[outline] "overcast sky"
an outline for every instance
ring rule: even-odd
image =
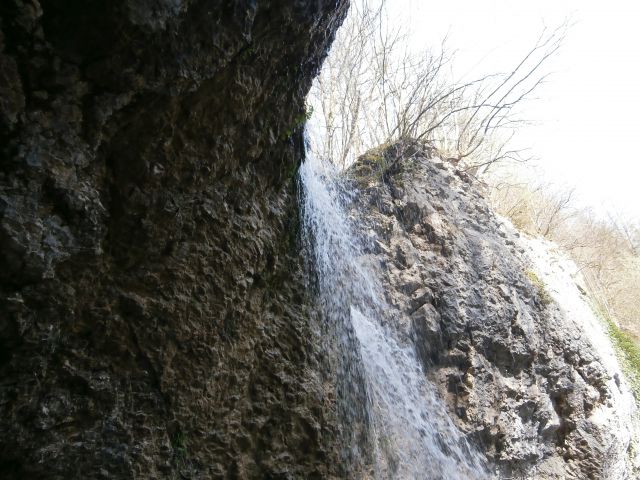
[[[522,130],[519,142],[531,146],[535,155],[540,158],[540,167],[552,181],[576,187],[583,201],[597,208],[615,209],[640,219],[640,2],[628,0],[538,0],[534,2],[507,0],[450,0],[439,2],[429,2],[422,0],[388,0],[390,15],[412,30],[415,45],[438,45],[443,37],[448,34],[448,47],[457,50],[456,72],[461,74],[471,70],[478,73],[507,70],[532,47],[544,26],[555,27],[570,17],[572,24],[563,47],[547,68],[554,73],[547,83],[537,91],[538,100],[527,103],[525,115],[538,123]]]

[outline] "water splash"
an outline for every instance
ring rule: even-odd
[[[336,357],[337,387],[336,400],[339,413],[347,430],[343,438],[351,447],[346,454],[356,468],[377,479],[391,478],[449,480],[488,478],[485,459],[470,446],[448,416],[447,410],[426,378],[412,346],[403,346],[396,338],[390,320],[391,307],[386,304],[375,267],[367,264],[364,252],[364,241],[345,207],[351,198],[348,189],[331,163],[320,161],[309,148],[306,160],[301,167],[303,240],[317,280],[318,302],[323,317],[327,346],[334,345]]]

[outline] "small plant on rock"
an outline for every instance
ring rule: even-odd
[[[535,272],[531,270],[527,270],[526,273],[527,277],[531,283],[536,289],[538,294],[538,298],[543,306],[546,307],[552,302],[552,298],[548,292],[544,283],[538,276]]]

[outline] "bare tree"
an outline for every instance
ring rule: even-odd
[[[508,74],[490,74],[466,81],[452,80],[450,72],[453,55],[448,53],[445,38],[437,49],[425,49],[416,53],[409,49],[406,36],[399,27],[394,27],[385,12],[385,0],[357,0],[352,3],[351,12],[339,32],[325,65],[312,90],[310,98],[323,139],[320,153],[344,168],[366,150],[402,138],[414,138],[432,143],[441,154],[475,173],[503,160],[526,160],[523,151],[509,148],[509,142],[516,127],[524,123],[517,115],[518,107],[548,78],[542,71],[545,64],[559,48],[564,37],[567,24],[552,30],[544,29],[532,48]]]

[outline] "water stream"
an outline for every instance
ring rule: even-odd
[[[350,443],[347,456],[355,465],[365,466],[359,471],[362,476],[378,479],[415,479],[452,480],[488,478],[486,461],[466,440],[449,418],[447,410],[426,378],[413,346],[406,346],[397,340],[394,332],[390,306],[386,304],[375,266],[368,265],[364,252],[365,240],[355,221],[348,216],[347,209],[351,194],[332,164],[318,158],[309,147],[306,159],[300,169],[303,239],[315,277],[318,301],[323,320],[323,334],[327,336],[327,351],[334,353],[337,391],[335,397],[345,430],[344,440]]]

